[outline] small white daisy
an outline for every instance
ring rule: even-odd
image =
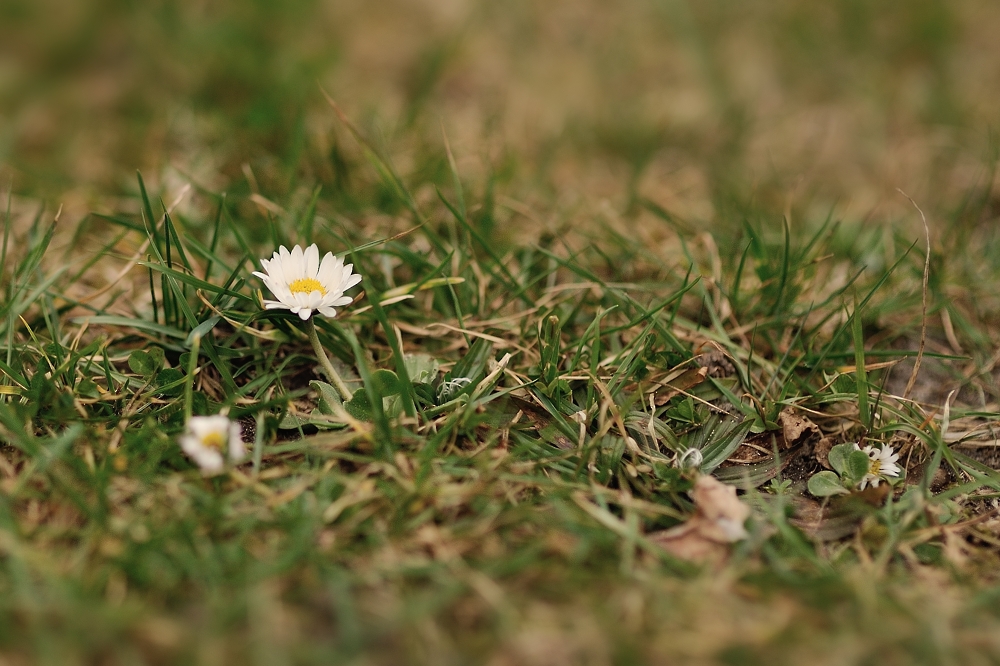
[[[180,444],[184,452],[207,474],[216,474],[223,471],[226,452],[231,463],[239,462],[245,457],[246,451],[241,435],[241,429],[239,424],[222,415],[214,416],[192,416],[188,422],[186,431],[180,439]]]
[[[868,472],[860,482],[859,489],[864,490],[869,483],[872,487],[877,487],[881,481],[889,477],[898,477],[901,469],[897,463],[899,456],[889,445],[885,444],[878,450],[870,444],[863,449],[855,442],[854,446],[855,450],[862,450],[868,455],[870,460]]]
[[[335,308],[349,304],[353,298],[344,295],[345,291],[358,284],[362,279],[360,275],[353,274],[353,264],[345,265],[342,259],[328,252],[320,262],[318,247],[313,243],[304,250],[296,244],[290,252],[282,245],[270,260],[262,259],[261,264],[265,272],[254,272],[274,295],[277,300],[264,300],[265,309],[287,309],[296,314],[303,320],[308,320],[314,310],[327,317],[336,317]]]

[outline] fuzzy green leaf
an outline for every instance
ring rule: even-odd
[[[354,394],[351,400],[344,403],[344,406],[347,412],[356,419],[369,422],[373,420],[373,416],[371,410],[371,404],[368,398],[367,392],[364,388],[360,388]]]
[[[842,484],[839,477],[833,472],[828,470],[824,470],[812,476],[809,480],[807,486],[809,492],[816,497],[827,497],[842,494],[846,494],[849,492]]]
[[[847,458],[845,471],[841,475],[855,484],[861,481],[869,471],[870,467],[870,457],[863,451],[853,450]]]
[[[829,453],[828,457],[830,464],[839,475],[843,475],[847,467],[847,459],[851,452],[855,450],[853,444],[841,444],[833,447]]]
[[[335,388],[329,384],[324,382],[314,380],[310,382],[310,386],[319,393],[319,399],[318,409],[321,414],[334,415],[336,407],[342,405],[341,397]]]
[[[383,368],[372,373],[371,380],[376,393],[383,398],[394,395],[400,394],[402,390],[402,386],[398,377],[395,372]]]

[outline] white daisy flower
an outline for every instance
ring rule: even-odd
[[[885,444],[878,450],[870,444],[863,449],[855,442],[854,446],[855,450],[862,450],[868,455],[870,460],[868,472],[860,482],[859,489],[864,490],[869,483],[872,487],[877,487],[881,481],[889,477],[898,477],[901,469],[897,463],[899,456],[889,445]]]
[[[241,429],[239,424],[222,415],[214,416],[192,416],[188,422],[186,432],[180,439],[180,444],[184,452],[207,474],[217,474],[224,469],[226,453],[231,463],[239,462],[245,457],[246,451],[241,435]]]
[[[319,252],[315,243],[303,250],[297,244],[290,252],[282,245],[270,260],[262,259],[261,264],[265,272],[254,272],[274,295],[277,300],[264,300],[265,309],[287,309],[296,314],[303,320],[308,320],[314,310],[329,318],[337,316],[335,308],[349,304],[353,298],[344,295],[345,291],[358,284],[362,279],[360,275],[353,273],[353,264],[345,265],[342,259],[328,252],[320,263]]]

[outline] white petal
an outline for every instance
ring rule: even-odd
[[[203,446],[199,440],[192,437],[185,437],[180,440],[182,449],[203,471],[214,473],[222,470],[224,461],[221,455],[218,451]]]
[[[315,243],[306,248],[304,255],[304,264],[305,276],[310,277],[315,277],[317,274],[319,266],[319,254],[317,245]]]
[[[264,285],[267,289],[273,293],[275,293],[279,287],[274,281],[273,277],[267,276],[263,276],[261,279]]]
[[[353,264],[349,264],[344,266],[341,270],[340,274],[337,281],[338,287],[342,290],[346,289],[346,285],[348,282],[352,274]]]
[[[302,277],[301,272],[302,263],[301,256],[301,249],[295,246],[291,252],[282,257],[281,266],[281,277],[280,282],[286,286],[296,279]]]
[[[329,251],[323,258],[318,270],[317,278],[324,286],[331,285],[334,279],[336,264],[337,264],[335,256]]]
[[[221,454],[215,450],[203,449],[189,455],[199,467],[206,473],[211,474],[215,474],[222,471],[224,466],[224,460]]]
[[[231,422],[229,430],[229,458],[233,463],[238,462],[246,456],[246,449],[242,440],[240,424],[236,422]]]
[[[230,421],[226,416],[220,415],[212,416],[195,416],[191,417],[187,424],[188,431],[200,439],[213,432],[227,431]]]
[[[276,260],[271,262],[269,271],[268,271],[272,284],[280,284],[284,285],[287,284],[285,266],[281,260]]]
[[[186,454],[191,455],[195,451],[202,447],[200,440],[195,436],[188,434],[186,434],[179,439],[179,443],[182,449]]]
[[[333,307],[325,306],[320,306],[317,310],[320,314],[326,317],[331,318],[336,317],[336,311]]]
[[[347,278],[344,284],[343,289],[345,291],[360,283],[362,280],[362,276],[359,274],[355,274]]]

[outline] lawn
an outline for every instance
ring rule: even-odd
[[[1000,8],[981,0],[698,2],[671,0],[512,2],[261,2],[0,0],[0,664],[262,664],[994,664],[1000,662],[1000,256],[996,113],[1000,105]]]

